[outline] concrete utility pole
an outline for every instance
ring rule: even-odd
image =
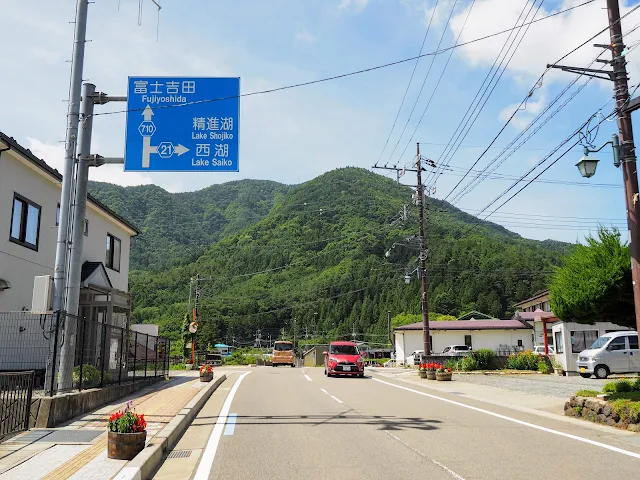
[[[197,274],[195,280],[195,298],[193,312],[193,321],[198,325],[198,312],[200,295],[199,282],[199,274]],[[195,365],[195,344],[196,346],[195,337],[195,332],[192,336],[192,346],[191,350],[192,364]]]
[[[86,210],[89,166],[85,157],[90,155],[93,118],[95,85],[86,82],[83,87],[80,115],[81,125],[78,139],[76,176],[72,220],[70,253],[66,300],[66,312],[72,315],[78,315],[81,283],[82,256]],[[58,391],[64,391],[72,388],[72,373],[74,365],[77,325],[77,319],[69,318],[65,323],[65,334],[66,340],[61,347],[60,358],[60,381]]]
[[[619,146],[613,140],[614,152],[614,158],[619,157],[623,175],[631,260],[632,279],[636,324],[636,330],[640,331],[640,201],[631,113],[640,108],[640,99],[631,100],[629,96],[628,79],[625,56],[626,47],[623,41],[621,18],[618,0],[606,0],[609,21],[610,45],[595,44],[594,46],[611,50],[612,54],[612,61],[600,61],[611,65],[614,70],[607,70],[565,66],[554,64],[546,66],[601,79],[613,81],[619,132]]]
[[[83,68],[85,48],[88,7],[89,0],[78,0],[76,9],[74,42],[71,66],[71,77],[69,95],[67,119],[67,128],[65,144],[65,156],[60,204],[60,212],[57,236],[56,253],[54,272],[54,290],[53,311],[65,309],[65,288],[69,222],[75,158],[81,96]]]
[[[426,258],[427,256],[425,244],[424,221],[424,192],[421,175],[422,169],[419,143],[417,143],[417,155],[416,159],[417,181],[417,200],[419,215],[419,231],[420,249],[419,256],[421,276],[421,281],[422,291],[421,300],[423,324],[423,347],[425,355],[430,355],[429,320],[426,269]]]

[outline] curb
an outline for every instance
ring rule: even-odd
[[[225,373],[215,381],[211,383],[194,397],[161,431],[152,438],[142,451],[132,460],[127,463],[114,478],[114,480],[143,480],[148,478],[161,463],[165,452],[173,448],[207,401],[213,393],[226,378]]]

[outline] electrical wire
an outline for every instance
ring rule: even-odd
[[[256,91],[244,94],[200,100],[173,105],[157,106],[153,108],[177,108],[195,104],[215,102],[277,92],[316,84],[335,80],[370,72],[417,60],[424,57],[438,55],[471,44],[501,35],[509,32],[514,29],[510,28],[484,36],[446,48],[391,62],[350,72],[305,82],[297,83],[275,88]],[[565,9],[529,22],[530,25],[568,12],[587,5],[597,0],[588,0],[588,1]],[[142,111],[142,108],[93,113],[94,116],[105,115]],[[636,6],[632,11],[634,11],[640,6]],[[519,28],[526,24],[516,27]]]

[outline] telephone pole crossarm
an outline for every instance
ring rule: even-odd
[[[565,66],[561,65],[547,64],[547,68],[554,68],[559,69],[566,72],[575,73],[595,78],[600,79],[615,81],[615,72],[606,70],[577,67]]]

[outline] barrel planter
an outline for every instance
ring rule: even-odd
[[[422,377],[423,379],[427,378],[427,372],[425,371],[420,371],[418,372],[421,379]]]
[[[451,381],[452,377],[452,373],[450,372],[436,372],[436,380],[439,381]]]
[[[211,382],[213,379],[213,372],[208,373],[200,374],[200,381],[203,382]]]
[[[143,450],[145,445],[147,431],[132,433],[121,433],[110,431],[108,431],[108,458],[122,460],[132,460],[137,454]]]
[[[434,371],[427,371],[427,377],[425,377],[429,380],[436,380],[436,372]]]

